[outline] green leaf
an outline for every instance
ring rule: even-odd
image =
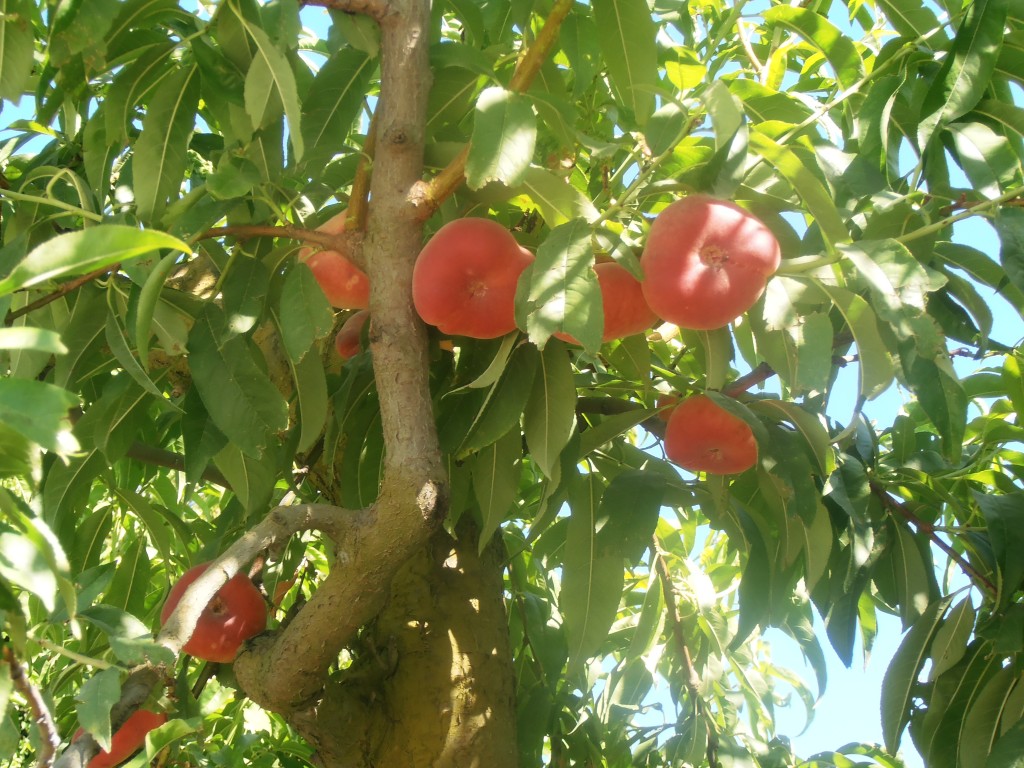
[[[149,370],[149,345],[155,313],[165,281],[170,272],[179,261],[180,255],[176,253],[171,253],[163,257],[148,275],[141,289],[135,315],[134,338],[140,362],[145,370]]]
[[[914,624],[904,638],[884,676],[881,693],[881,708],[883,737],[886,748],[894,755],[899,746],[900,738],[910,718],[918,676],[928,655],[932,639],[948,606],[953,601],[950,596],[933,603]]]
[[[1021,720],[1013,727],[1002,735],[993,747],[988,760],[985,764],[985,768],[1024,768],[1024,720]]]
[[[895,534],[892,546],[891,555],[901,618],[905,629],[914,623],[928,607],[931,596],[931,584],[929,580],[929,568],[932,564],[925,562],[912,534],[906,526],[898,523],[894,524]]]
[[[983,123],[969,123],[957,122],[948,126],[956,152],[956,158],[974,188],[982,195],[990,199],[997,197],[1021,175],[1021,164],[1008,139]]]
[[[18,103],[29,81],[34,63],[33,3],[28,0],[0,0],[0,18],[3,22],[0,26],[0,98]]]
[[[229,443],[216,454],[213,461],[227,480],[242,506],[248,512],[263,511],[269,503],[276,480],[277,468],[272,460],[274,455],[272,451],[267,450],[261,458],[254,458],[246,454],[236,445]]]
[[[58,578],[44,554],[30,538],[20,533],[0,533],[0,575],[14,585],[30,592],[40,599],[48,612],[55,611],[58,588]]]
[[[302,125],[304,145],[306,149],[303,159],[303,166],[313,168],[321,168],[344,148],[344,140],[358,115],[367,91],[369,80],[377,63],[364,53],[352,48],[344,48],[337,52],[320,68],[302,104]]]
[[[316,355],[305,355],[300,362],[295,363],[289,358],[299,404],[300,434],[295,450],[301,454],[312,446],[323,431],[328,411],[328,397],[326,376],[321,359]]]
[[[954,606],[935,634],[930,653],[932,665],[928,675],[929,681],[934,681],[942,674],[956,665],[964,656],[975,624],[975,612],[968,596]]]
[[[583,219],[587,221],[594,221],[600,216],[591,201],[563,178],[545,169],[532,166],[526,172],[523,181],[516,190],[518,194],[527,195],[538,208],[545,222],[552,229],[576,219]]]
[[[794,31],[815,47],[819,49],[832,66],[839,84],[844,90],[852,87],[864,77],[864,66],[855,44],[825,17],[807,8],[780,5],[770,8],[764,12],[764,18],[770,24],[778,24]]]
[[[816,469],[822,478],[828,478],[836,468],[835,450],[831,441],[831,436],[820,417],[795,403],[773,399],[765,399],[752,401],[748,406],[755,413],[765,413],[775,420],[782,420],[790,422],[806,441],[809,451],[816,461]]]
[[[500,379],[505,370],[509,360],[519,341],[515,334],[509,334],[502,337],[492,360],[481,374],[465,385],[449,391],[447,395],[458,393],[466,390],[490,387]]]
[[[973,702],[963,721],[958,745],[960,764],[964,768],[985,768],[986,762],[999,735],[1000,718],[1003,714],[1007,696],[1016,676],[1015,670],[1009,666],[1000,670],[990,678]]]
[[[111,351],[123,370],[145,390],[158,399],[163,400],[163,393],[150,378],[129,348],[125,330],[120,321],[115,303],[118,295],[112,287],[108,291],[108,311],[106,318],[105,338]]]
[[[627,470],[614,477],[602,496],[596,519],[598,548],[610,552],[617,551],[626,559],[633,563],[637,563],[649,547],[659,519],[659,514],[666,488],[665,478],[645,470]]]
[[[234,258],[227,270],[222,281],[223,308],[227,316],[228,325],[234,333],[246,333],[253,329],[262,314],[271,276],[269,270],[263,262],[254,258],[242,256]]]
[[[911,388],[925,412],[938,429],[942,442],[943,454],[951,461],[958,462],[963,450],[963,438],[966,425],[968,398],[954,371],[941,360],[942,364],[918,355],[905,371]]]
[[[932,10],[924,6],[917,0],[878,0],[879,4],[892,26],[904,37],[920,37],[936,29],[940,25]]]
[[[1008,604],[1024,579],[1024,493],[1001,495],[984,494],[974,491],[972,494],[985,519],[993,553],[1001,574],[998,605],[1004,606]]]
[[[615,618],[624,583],[623,558],[620,551],[609,548],[607,542],[599,543],[596,528],[598,511],[602,494],[601,482],[597,476],[590,474],[576,478],[571,487],[569,501],[571,511],[566,538],[559,606],[562,613],[569,647],[569,670],[578,669],[583,662],[598,652]]]
[[[687,113],[674,102],[670,102],[659,108],[651,117],[647,124],[645,131],[645,138],[648,146],[654,156],[661,155],[671,150],[682,135]]]
[[[536,118],[528,98],[500,87],[492,87],[484,90],[478,97],[468,158],[466,162],[466,176],[468,188],[476,190],[491,182],[497,182],[513,187],[522,183],[532,160],[537,137]]]
[[[742,103],[722,81],[713,81],[701,97],[711,119],[715,137],[715,153],[701,172],[701,186],[711,188],[714,193],[726,197],[733,196],[746,171],[749,137],[746,118]]]
[[[111,709],[119,699],[121,694],[120,671],[115,667],[98,672],[84,682],[75,698],[78,702],[76,707],[77,717],[80,726],[91,734],[103,749],[110,750],[111,725],[109,714]]]
[[[459,448],[458,455],[463,455],[493,443],[519,423],[531,392],[540,354],[534,346],[523,344],[516,349],[500,380],[487,393],[483,406],[476,415]]]
[[[531,393],[524,412],[523,428],[532,459],[546,476],[551,477],[558,460],[559,454],[568,442],[575,428],[576,391],[572,369],[565,346],[557,341],[548,343],[540,357],[539,366]]]
[[[518,428],[513,428],[501,438],[477,452],[473,457],[470,469],[474,494],[482,514],[482,522],[478,550],[482,553],[497,530],[515,504],[518,495],[520,470],[518,462],[522,454],[522,439]]]
[[[45,329],[22,326],[20,327],[0,328],[0,350],[33,350],[45,352],[56,355],[65,355],[68,351],[67,347],[62,343],[60,335],[54,331]]]
[[[245,109],[257,129],[276,121],[282,107],[288,123],[288,133],[296,161],[301,161],[304,151],[301,112],[296,81],[293,71],[284,52],[279,49],[262,29],[248,22],[242,14],[237,14],[257,48],[245,79]]]
[[[861,297],[847,290],[822,283],[820,287],[829,297],[843,316],[852,333],[859,352],[859,393],[869,401],[883,392],[892,384],[894,374],[894,366],[892,358],[879,333],[876,317],[869,304]]]
[[[792,185],[825,238],[832,245],[849,241],[850,237],[845,224],[839,214],[835,204],[834,197],[797,154],[791,149],[778,143],[755,128],[749,135],[749,145],[769,163]]]
[[[280,393],[253,358],[253,353],[244,337],[231,335],[224,314],[215,306],[207,306],[197,319],[189,338],[189,357],[194,381],[212,421],[224,435],[247,455],[254,458],[260,457],[273,433],[286,429],[288,422],[287,406]]]
[[[656,91],[658,87],[657,70],[657,28],[646,0],[592,0],[591,4],[596,24],[597,41],[607,66],[608,74],[618,98],[633,114],[637,124],[643,128],[654,109]]]
[[[123,225],[105,224],[59,235],[42,243],[26,255],[0,283],[0,297],[13,292],[59,278],[80,275],[121,263],[162,248],[175,249],[187,254],[192,251],[185,243],[163,232],[139,229]]]
[[[596,423],[583,431],[581,437],[579,457],[584,458],[616,437],[625,433],[650,417],[650,412],[642,408],[638,408],[634,410],[602,418]]]
[[[517,323],[528,332],[531,342],[542,348],[552,333],[560,331],[567,333],[580,342],[588,352],[595,353],[600,346],[604,320],[599,286],[593,267],[593,252],[590,225],[578,219],[553,229],[538,250],[536,260],[525,271],[521,279],[516,304]],[[526,300],[521,300],[525,288]]]
[[[43,382],[31,380],[5,378],[0,380],[0,421],[49,451],[62,455],[73,453],[80,448],[72,433],[68,410],[78,405],[79,400],[75,395],[59,387]]]
[[[976,0],[967,7],[966,14],[949,51],[945,56],[941,67],[924,99],[921,109],[922,119],[918,127],[918,142],[923,151],[938,130],[970,111],[985,95],[999,56],[1009,4],[1008,0]]]
[[[1000,261],[1009,279],[1018,290],[1024,291],[1024,211],[1019,208],[1003,206],[992,221],[1000,239]]]
[[[294,362],[299,362],[313,346],[315,341],[326,336],[332,327],[334,314],[323,292],[320,288],[311,270],[306,265],[296,265],[286,274],[279,302],[279,312],[282,339],[289,358]]]
[[[142,131],[135,143],[132,165],[136,206],[139,219],[152,223],[159,221],[169,199],[180,198],[182,181],[186,170],[187,153],[195,122],[200,93],[200,75],[197,67],[193,66],[178,71],[164,80],[149,104],[144,118]]]

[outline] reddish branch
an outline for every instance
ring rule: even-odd
[[[905,504],[901,502],[879,485],[873,482],[870,485],[872,492],[889,512],[897,514],[915,526],[919,532],[925,534],[935,546],[941,550],[952,560],[957,563],[966,574],[980,584],[993,595],[999,593],[996,585],[989,579],[978,571],[959,553],[949,544],[939,537],[933,524],[921,519]]]
[[[63,284],[50,293],[17,310],[9,311],[5,318],[5,325],[10,326],[17,319],[47,305],[86,284],[108,274],[112,274],[119,269],[120,263],[113,266],[102,268],[78,277]]]
[[[51,714],[40,692],[29,678],[25,668],[16,657],[8,644],[4,644],[0,650],[0,659],[10,667],[10,675],[14,688],[20,692],[27,702],[40,735],[40,746],[37,758],[37,768],[49,768],[53,765],[56,751],[60,743],[60,738]]]

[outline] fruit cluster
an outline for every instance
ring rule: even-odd
[[[670,204],[655,218],[639,262],[645,278],[637,280],[626,268],[611,260],[593,266],[601,294],[604,320],[602,342],[643,332],[661,319],[685,329],[708,330],[723,327],[748,311],[762,294],[768,280],[780,265],[780,246],[769,228],[752,214],[731,202],[696,193]],[[533,253],[521,246],[506,228],[487,218],[461,218],[443,225],[424,246],[414,266],[412,296],[415,308],[423,321],[448,335],[484,339],[498,338],[515,330],[515,298],[520,276],[534,261]],[[670,411],[664,445],[669,459],[691,471],[730,473],[744,471],[757,461],[757,446],[748,424],[704,395],[697,395]],[[332,306],[360,310],[349,318],[335,338],[335,348],[343,361],[359,352],[361,332],[367,320],[368,278],[342,252],[304,248],[299,258],[309,266]],[[320,230],[335,235],[344,231],[344,211],[320,226]],[[570,335],[559,331],[555,336],[569,343],[579,343]]]

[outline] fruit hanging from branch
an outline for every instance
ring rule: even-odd
[[[640,261],[644,271],[643,292],[651,308],[659,317],[687,329],[708,330],[723,327],[750,309],[765,289],[767,281],[779,266],[781,257],[779,244],[772,232],[760,220],[736,204],[704,195],[695,194],[670,204],[655,218]]]
[[[226,582],[202,612],[192,636],[182,648],[183,652],[207,661],[226,663],[232,662],[243,642],[267,629],[267,606],[261,593],[245,574],[239,573]],[[161,623],[165,623],[181,599],[189,585],[193,582],[210,566],[208,562],[190,568],[172,587],[161,611]]]
[[[344,361],[359,353],[361,349],[360,338],[364,327],[369,319],[369,310],[360,310],[351,315],[342,326],[335,337],[335,348],[340,358]]]
[[[514,300],[519,277],[534,258],[530,252],[520,246],[510,232],[497,222],[487,219],[470,217],[451,221],[440,228],[422,249],[415,264],[413,275],[413,299],[416,310],[423,320],[446,334],[482,339],[498,338],[515,330]]]
[[[758,447],[750,426],[742,419],[716,403],[706,395],[699,394],[688,397],[672,409],[665,431],[664,444],[666,454],[671,461],[687,471],[717,474],[730,474],[742,472],[755,465],[758,455]]]
[[[334,250],[319,250],[309,247],[305,247],[299,250],[299,260],[309,266],[330,304],[339,309],[364,309],[368,307],[369,295],[369,281],[367,275],[352,262],[345,253]],[[317,231],[335,235],[344,233],[347,211],[343,211],[317,227]]]
[[[102,750],[89,761],[87,768],[112,768],[124,762],[144,745],[147,734],[167,721],[167,715],[140,708],[132,714],[112,736],[109,750]],[[84,734],[84,729],[79,729],[75,734],[74,740]]]

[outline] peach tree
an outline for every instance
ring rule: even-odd
[[[1024,304],[1024,16],[1011,0],[702,0],[46,0],[0,0],[0,239],[0,765],[84,766],[136,710],[165,714],[130,764],[294,766],[684,766],[896,765],[905,731],[930,768],[1011,768],[1024,752],[1024,520],[1020,319]],[[672,203],[696,195],[730,201],[765,225],[780,246],[781,262],[752,306],[735,319],[703,328],[662,323],[607,341],[597,263],[613,262],[638,280],[653,221]],[[514,296],[515,329],[494,339],[451,338],[420,320],[412,301],[415,258],[441,226],[474,216],[499,224],[527,259]],[[851,693],[826,688],[827,645],[849,666],[872,645],[880,614],[897,615],[905,631],[878,701],[885,743],[837,744],[834,752],[796,755],[775,720],[783,703]],[[753,466],[729,474],[680,470],[664,453],[666,403],[696,394],[748,428],[757,447]],[[202,662],[181,652],[211,597],[240,572],[259,585],[270,621],[229,663]],[[371,317],[339,357],[334,337],[353,311],[328,302],[309,260],[344,253]],[[817,679],[804,682],[773,661],[765,633],[793,638]],[[209,566],[160,622],[169,587],[194,565]],[[661,241],[687,236],[662,224]]]

